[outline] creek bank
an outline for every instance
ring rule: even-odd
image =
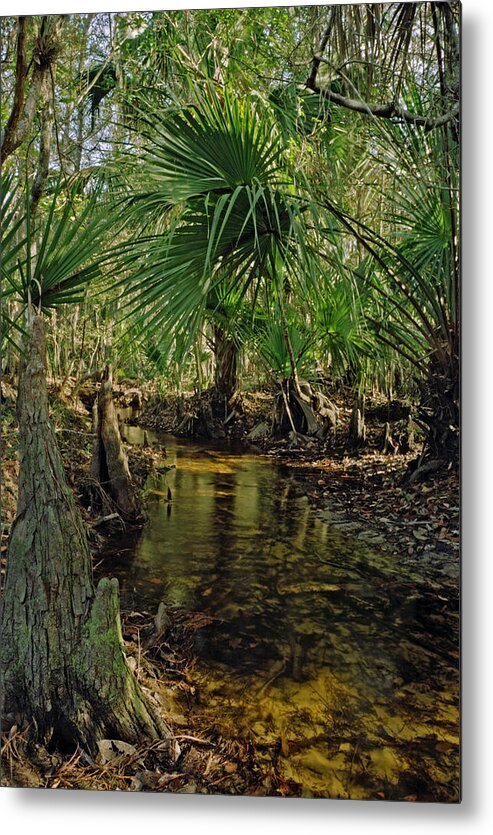
[[[351,414],[350,405],[338,402],[339,424],[332,436],[323,441],[308,437],[272,439],[268,431],[273,395],[263,391],[243,395],[243,418],[232,423],[230,439],[240,440],[249,452],[268,456],[288,469],[299,493],[315,506],[321,517],[372,546],[391,551],[400,563],[410,565],[435,584],[443,584],[456,600],[459,594],[460,554],[459,476],[457,470],[445,469],[429,473],[425,482],[409,483],[409,464],[416,456],[416,450],[404,453],[383,454],[379,449],[383,428],[394,417],[392,425],[402,429],[406,416],[396,404],[376,405],[368,409],[367,438],[365,448],[348,450],[347,435]],[[95,515],[88,507],[87,498],[93,437],[90,415],[95,389],[94,384],[85,383],[74,406],[52,386],[50,398],[50,414],[55,426],[68,480],[80,501],[89,530],[95,561],[112,531],[121,532],[123,523],[117,519],[95,527]],[[15,514],[17,491],[17,430],[14,411],[16,394],[2,381],[4,398],[2,437],[2,572],[10,524]],[[116,386],[116,405],[122,417],[154,429],[167,430],[176,424],[177,398],[151,398],[129,382]],[[125,443],[130,472],[138,488],[142,489],[149,474],[166,464],[166,449],[151,444],[135,445]]]
[[[406,478],[409,455],[384,456],[376,452],[365,452],[354,458],[316,458],[286,457],[283,462],[294,474],[300,493],[315,506],[320,517],[344,532],[356,537],[370,548],[376,548],[394,554],[397,565],[407,566],[434,585],[443,587],[457,601],[459,596],[460,562],[460,526],[459,483],[457,471],[447,470],[432,474],[425,484],[410,484]]]
[[[354,416],[354,404],[336,392],[329,394],[338,414],[337,423],[324,439],[293,433],[277,438],[271,435],[274,394],[269,390],[243,393],[227,423],[215,420],[218,427],[216,438],[242,441],[248,451],[266,455],[289,469],[299,489],[326,520],[374,547],[392,551],[399,562],[409,565],[436,584],[444,584],[457,600],[459,592],[460,562],[459,533],[460,529],[459,478],[458,468],[436,467],[424,472],[422,481],[413,476],[413,466],[420,452],[419,428],[413,424],[411,404],[376,397],[365,404],[365,440],[359,446],[354,444],[351,433]],[[195,431],[210,438],[199,415],[210,409],[210,392],[186,398],[152,396],[148,398],[135,422],[142,426],[175,434],[178,425],[184,426],[183,415],[195,418]]]
[[[174,731],[177,747],[173,752],[152,746],[121,750],[110,741],[93,761],[80,752],[71,757],[27,748],[17,729],[4,742],[4,776],[10,775],[9,785],[38,785],[53,787],[110,789],[296,796],[303,790],[295,781],[286,781],[275,764],[292,743],[282,738],[271,740],[267,766],[265,752],[250,739],[228,735],[219,720],[212,724],[207,712],[190,711],[204,698],[194,673],[193,632],[207,627],[198,614],[187,614],[177,609],[169,611],[170,623],[165,633],[153,640],[153,612],[126,612],[123,624],[126,653],[141,684],[158,703]],[[256,449],[287,469],[301,498],[315,506],[321,517],[373,547],[393,553],[399,564],[411,565],[440,597],[444,616],[454,608],[458,595],[458,482],[454,472],[433,473],[425,484],[408,485],[404,479],[411,454],[384,456],[375,449],[359,450],[348,455],[343,443],[318,444],[309,439],[301,446],[283,438]],[[78,494],[90,464],[92,444],[90,421],[84,408],[75,411],[54,398],[51,405],[71,485]],[[132,473],[142,485],[148,473],[162,465],[166,452],[155,447],[126,445]],[[95,562],[111,540],[94,529],[91,537]],[[257,426],[261,408],[250,417]],[[86,521],[91,526],[94,520],[86,509]],[[9,435],[12,452],[16,440]]]

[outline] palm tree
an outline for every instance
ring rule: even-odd
[[[11,723],[28,724],[37,738],[51,744],[97,750],[96,741],[109,734],[130,741],[157,737],[169,733],[144,697],[124,658],[119,612],[118,581],[104,579],[94,588],[90,551],[80,510],[66,481],[62,459],[48,413],[46,366],[45,312],[80,299],[85,287],[99,276],[109,257],[105,245],[108,234],[117,230],[117,218],[94,197],[87,196],[84,209],[78,209],[73,195],[64,198],[61,188],[55,189],[46,217],[33,232],[27,193],[25,210],[17,196],[12,179],[2,177],[2,276],[6,298],[17,298],[24,315],[16,322],[2,321],[8,337],[14,324],[23,334],[17,405],[20,457],[18,507],[9,540],[6,577],[1,606],[2,715]]]
[[[459,445],[459,349],[460,327],[458,232],[458,148],[453,143],[451,128],[446,128],[448,137],[438,130],[419,137],[414,128],[395,125],[379,129],[376,138],[378,150],[371,163],[374,170],[384,171],[385,175],[380,192],[373,190],[376,203],[381,203],[382,193],[386,210],[378,217],[379,231],[372,219],[364,220],[337,206],[326,195],[319,195],[329,214],[367,255],[356,265],[348,259],[344,269],[373,301],[366,311],[369,331],[377,341],[391,349],[407,363],[422,394],[417,415],[425,433],[424,457],[436,460],[457,461]]]
[[[164,231],[145,240],[127,289],[130,294],[127,304],[134,311],[145,312],[147,333],[161,330],[169,340],[170,334],[185,334],[191,342],[205,316],[215,315],[217,352],[229,366],[227,374],[219,361],[216,383],[230,390],[234,383],[235,350],[231,332],[234,306],[249,302],[253,309],[261,298],[275,297],[289,352],[289,338],[283,300],[293,291],[306,296],[318,276],[316,228],[308,222],[310,207],[307,193],[297,191],[279,129],[265,102],[251,97],[239,98],[210,84],[195,92],[195,102],[162,120],[149,120],[146,151],[135,163],[140,183],[148,185],[126,201],[128,216],[136,222],[146,218],[148,232],[157,222]],[[227,301],[229,328],[221,326],[221,312]],[[295,361],[291,365],[295,388],[299,388]]]

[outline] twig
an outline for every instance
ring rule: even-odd
[[[268,687],[272,685],[275,680],[286,670],[286,661],[284,661],[282,665],[278,671],[266,682],[261,686],[256,696],[260,696]]]
[[[174,735],[174,739],[179,740],[184,740],[192,742],[199,744],[210,745],[208,746],[214,747],[214,743],[209,740],[202,739],[189,735],[183,734],[178,735]]]
[[[92,528],[98,527],[98,526],[114,519],[120,518],[119,514],[117,513],[111,513],[111,514],[101,517],[94,521],[91,525]]]

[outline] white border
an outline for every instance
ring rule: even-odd
[[[493,4],[484,0],[463,0],[463,305],[464,333],[462,382],[463,424],[463,638],[462,659],[463,681],[463,803],[458,806],[372,802],[247,798],[29,790],[1,788],[0,793],[0,824],[5,833],[28,827],[38,835],[87,835],[91,832],[125,833],[142,832],[149,835],[171,832],[223,835],[257,833],[341,832],[345,833],[416,835],[416,831],[441,835],[486,833],[493,806],[493,746],[492,729],[493,697],[492,674],[493,549],[486,547],[493,537],[490,483],[492,479],[491,438],[492,390],[493,278],[486,272],[492,261],[493,234],[491,224],[493,133],[491,92],[493,48]],[[180,8],[288,5],[281,2],[181,2],[77,0],[73,7],[79,12],[153,10],[164,8]],[[3,0],[1,14],[67,13],[67,0]]]

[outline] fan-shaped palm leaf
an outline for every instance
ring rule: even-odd
[[[60,187],[55,188],[45,217],[36,232],[32,230],[29,203],[29,192],[21,197],[8,178],[3,178],[1,211],[3,296],[17,300],[28,308],[32,306],[44,310],[81,301],[87,285],[101,276],[104,265],[112,264],[112,272],[116,272],[114,237],[118,232],[117,217],[108,206],[103,206],[97,193],[85,197],[83,207],[78,203],[75,195],[66,195]]]
[[[249,98],[240,101],[228,94],[220,97],[213,86],[208,86],[205,92],[196,91],[197,103],[160,122],[152,123],[152,132],[146,135],[151,147],[143,156],[142,162],[146,177],[158,193],[162,202],[174,205],[214,192],[233,191],[237,186],[273,182],[277,179],[281,148],[279,140],[268,121],[259,119],[254,103]],[[142,197],[145,207],[145,193]]]
[[[256,341],[257,351],[266,367],[277,377],[281,379],[289,379],[292,374],[291,360],[286,339],[286,327],[280,322],[279,317],[274,315],[259,332]],[[308,373],[313,367],[313,358],[310,354],[310,349],[314,344],[313,335],[307,324],[299,319],[293,320],[287,324],[288,336],[296,366],[297,372],[303,374]]]
[[[313,254],[305,221],[306,205],[287,187],[282,150],[273,120],[252,99],[239,100],[230,94],[220,95],[210,86],[198,94],[195,104],[163,123],[157,123],[148,136],[148,149],[142,160],[140,176],[145,176],[147,188],[129,203],[130,216],[170,211],[167,234],[148,240],[142,248],[143,256],[128,285],[134,293],[129,305],[147,314],[147,327],[194,332],[201,319],[211,287],[227,278],[229,289],[237,289],[240,301],[251,288],[254,296],[263,280],[277,282],[279,290],[286,275],[301,287],[307,276],[313,277]]]

